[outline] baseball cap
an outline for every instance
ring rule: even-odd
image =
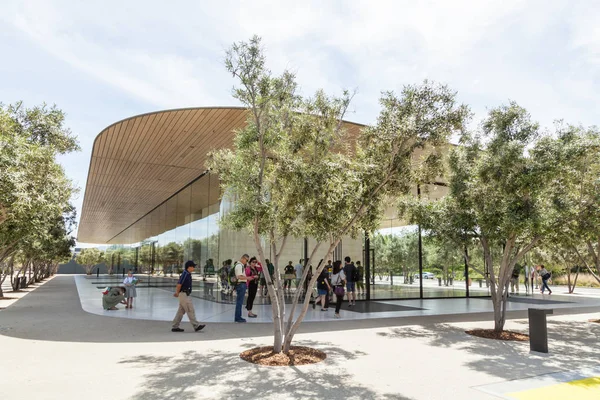
[[[187,268],[191,266],[195,267],[196,266],[198,265],[196,264],[191,260],[188,260],[185,264],[185,268]]]

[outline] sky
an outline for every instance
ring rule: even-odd
[[[470,105],[477,121],[483,118],[487,110],[513,100],[529,110],[533,118],[550,130],[555,119],[582,125],[598,125],[600,113],[600,15],[600,1],[539,1],[535,0],[419,1],[222,1],[218,2],[133,0],[85,2],[42,0],[13,1],[3,0],[0,21],[0,102],[6,104],[21,100],[29,107],[44,102],[56,105],[67,113],[66,125],[78,136],[83,151],[59,158],[68,175],[81,190],[73,200],[80,214],[94,138],[108,125],[125,118],[151,111],[187,107],[240,105],[230,96],[234,81],[224,68],[224,53],[232,43],[248,39],[255,34],[262,37],[269,68],[277,74],[286,69],[295,72],[304,96],[322,88],[330,94],[340,94],[344,89],[357,90],[347,120],[368,124],[374,122],[379,112],[378,98],[382,90],[400,91],[403,85],[420,83],[425,79],[446,83],[458,93],[458,100]]]

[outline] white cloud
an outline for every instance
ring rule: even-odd
[[[203,3],[190,1],[161,2],[155,1],[133,1],[77,2],[51,1],[4,2],[0,21],[28,38],[44,51],[98,81],[122,91],[122,98],[140,102],[139,109],[152,109],[235,104],[229,93],[234,82],[223,67],[224,50],[234,41],[246,40],[253,34],[262,35],[270,68],[276,73],[288,68],[296,72],[304,93],[309,94],[320,87],[335,93],[344,88],[359,90],[348,119],[365,123],[373,122],[378,112],[377,100],[381,90],[399,90],[404,84],[417,83],[425,78],[445,82],[458,91],[461,100],[470,104],[481,119],[485,110],[512,99],[529,109],[534,118],[549,126],[556,117],[573,123],[597,124],[600,111],[597,95],[600,88],[600,5],[592,2],[524,0],[438,1],[331,1],[278,2],[268,1]],[[66,165],[68,172],[82,166]],[[104,120],[96,129],[104,128]]]

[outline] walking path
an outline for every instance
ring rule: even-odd
[[[492,316],[487,312],[310,322],[304,323],[294,343],[318,348],[329,354],[325,362],[307,366],[284,368],[261,367],[244,362],[237,355],[246,348],[272,344],[270,323],[235,324],[229,323],[209,323],[201,333],[194,333],[189,324],[182,325],[187,331],[180,334],[171,333],[167,322],[151,320],[112,318],[88,313],[82,309],[73,277],[56,277],[0,313],[0,375],[3,381],[0,392],[3,399],[138,399],[226,399],[242,397],[246,399],[472,399],[600,399],[599,341],[600,325],[587,322],[590,317],[600,318],[600,306],[588,304],[555,309],[555,315],[549,317],[549,354],[531,353],[527,343],[493,341],[465,335],[465,329],[493,327]],[[527,333],[526,312],[522,310],[509,311],[506,328]],[[176,303],[172,303],[170,313],[175,314]]]

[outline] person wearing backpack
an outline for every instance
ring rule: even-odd
[[[246,276],[245,267],[249,259],[249,255],[245,254],[235,264],[230,273],[230,283],[236,292],[236,304],[234,317],[234,321],[240,323],[245,323],[246,319],[242,318],[242,308],[247,288],[246,282],[250,278]]]
[[[544,265],[538,265],[537,267],[538,275],[541,277],[542,281],[541,293],[544,294],[544,290],[547,289],[549,293],[549,294],[553,294],[547,283],[547,281],[551,278],[551,274],[545,269]]]
[[[355,265],[351,262],[351,258],[347,255],[344,260],[345,260],[345,265],[343,271],[345,275],[346,283],[346,289],[348,293],[349,307],[355,305],[356,298],[355,287],[356,282],[358,279],[358,271]]]
[[[521,269],[520,265],[516,264],[514,267],[511,277],[510,283],[511,287],[511,292],[509,293],[514,294],[515,292],[515,286],[516,288],[516,294],[519,294],[519,283],[520,269]]]

